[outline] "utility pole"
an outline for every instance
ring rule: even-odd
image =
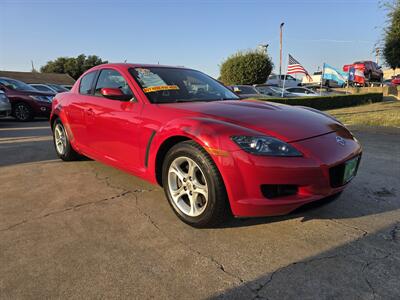
[[[379,62],[380,50],[381,50],[378,46],[376,49],[376,62],[379,66]]]
[[[283,55],[282,50],[282,46],[283,42],[282,44],[283,34],[283,27],[285,23],[283,21],[280,25],[280,53],[279,70],[279,82],[281,81],[282,69],[282,57]]]

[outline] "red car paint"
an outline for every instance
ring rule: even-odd
[[[375,62],[371,61],[360,61],[352,64],[348,64],[343,66],[343,71],[345,72],[349,72],[350,68],[353,67],[358,70],[359,70],[364,73],[365,78],[370,81],[374,81],[381,82],[383,79],[383,72],[381,68]]]
[[[399,85],[400,85],[400,75],[397,75],[396,78],[395,76],[391,82],[392,84],[396,86]]]
[[[57,95],[53,102],[51,122],[58,116],[65,126],[73,147],[77,151],[91,158],[116,167],[154,183],[160,183],[160,158],[166,146],[185,139],[192,139],[204,148],[213,159],[223,178],[233,214],[237,216],[260,216],[285,214],[306,203],[327,197],[343,190],[345,186],[333,188],[330,184],[329,169],[361,154],[361,147],[352,135],[342,124],[330,117],[313,110],[253,100],[242,100],[182,103],[152,104],[127,70],[136,67],[152,67],[148,65],[120,64],[109,64],[95,67],[87,72],[105,68],[117,70],[126,79],[136,98],[136,102],[117,101],[95,96],[79,95],[80,78],[69,92]],[[244,151],[230,138],[235,135],[268,135],[289,143],[303,153],[303,157],[273,157],[253,155]],[[300,188],[295,195],[269,199],[264,196],[260,189],[262,184],[275,184],[296,185]],[[337,136],[345,141],[344,145],[337,144]]]

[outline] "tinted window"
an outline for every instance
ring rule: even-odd
[[[54,91],[47,87],[46,86],[34,85],[33,87],[38,90],[40,91],[49,92],[54,92]]]
[[[80,82],[79,93],[82,94],[90,94],[91,92],[92,83],[94,79],[95,75],[95,72],[91,72],[82,77],[82,78]]]
[[[118,72],[114,70],[110,69],[103,69],[101,72],[96,85],[95,90],[95,95],[98,96],[102,96],[101,93],[101,89],[104,88],[117,88],[121,90],[123,94],[128,96],[133,97],[133,94],[124,77]]]
[[[237,89],[243,94],[256,94],[258,93],[256,89],[254,87],[248,86],[237,86]]]

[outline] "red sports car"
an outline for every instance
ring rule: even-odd
[[[82,75],[70,91],[56,95],[52,107],[51,124],[53,131],[56,152],[61,159],[68,161],[83,155],[116,167],[154,183],[162,185],[170,204],[177,216],[190,225],[198,227],[214,226],[231,212],[238,217],[268,216],[286,214],[307,203],[340,193],[356,174],[361,155],[361,145],[342,124],[333,118],[319,111],[304,107],[295,107],[254,100],[241,100],[228,89],[212,78],[198,71],[186,68],[136,64],[105,64],[91,69]]]

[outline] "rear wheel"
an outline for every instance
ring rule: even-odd
[[[163,164],[163,185],[165,193],[171,206],[178,217],[186,223],[195,227],[213,227],[225,220],[228,213],[228,202],[224,184],[220,174],[216,166],[206,151],[199,145],[192,141],[186,141],[175,145],[167,154]]]
[[[13,107],[13,115],[18,121],[25,122],[33,120],[34,116],[32,108],[27,104],[22,102],[18,103]]]
[[[53,138],[56,151],[57,154],[59,158],[65,161],[71,161],[78,160],[80,156],[72,147],[70,143],[69,139],[63,124],[62,123],[58,118],[53,124]]]

